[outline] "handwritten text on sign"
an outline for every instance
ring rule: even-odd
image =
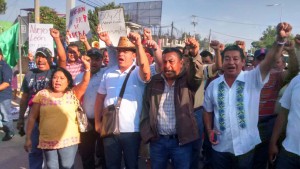
[[[78,6],[70,10],[70,19],[68,27],[69,33],[70,31],[69,37],[68,37],[70,42],[78,41],[80,36],[81,35],[85,34],[86,36],[90,31],[90,27],[89,25],[87,11],[85,6],[83,5],[79,6]]]
[[[117,46],[120,36],[126,36],[126,30],[125,26],[124,13],[122,8],[117,9],[103,11],[100,11],[98,14],[99,18],[99,22],[101,26],[103,31],[107,31],[114,46]]]
[[[53,39],[51,35],[50,34],[50,28],[54,28],[52,24],[41,24],[29,23],[29,52],[33,54],[35,54],[36,50],[37,49],[41,47],[46,47],[50,49],[53,55],[54,55],[53,44]]]

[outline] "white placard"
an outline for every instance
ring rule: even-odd
[[[79,41],[79,36],[83,34],[84,34],[87,36],[89,36],[90,32],[90,28],[88,18],[87,10],[85,6],[86,5],[80,5],[70,10],[70,18],[68,27],[69,33],[70,31],[69,37],[69,41],[72,42]]]
[[[124,16],[123,8],[118,8],[120,9],[115,9],[103,11],[100,11],[98,14],[99,18],[99,22],[103,31],[107,31],[114,46],[117,46],[120,36],[127,36],[126,31]]]
[[[49,48],[52,53],[52,56],[54,56],[53,41],[53,39],[51,35],[50,34],[50,28],[54,28],[52,24],[43,24],[29,23],[29,52],[35,55],[36,50],[41,47],[45,47]]]

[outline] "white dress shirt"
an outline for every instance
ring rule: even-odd
[[[119,116],[120,132],[138,132],[139,128],[140,116],[142,108],[143,93],[146,83],[140,78],[139,71],[139,67],[137,66],[131,73],[127,83],[122,101],[120,107],[119,112]],[[98,93],[106,95],[104,102],[104,107],[106,107],[113,104],[116,105],[117,101],[121,88],[126,76],[131,68],[135,64],[132,64],[127,70],[121,73],[117,65],[110,68],[105,72],[101,81],[100,86],[98,90]]]
[[[286,89],[280,101],[282,107],[283,107],[289,110],[288,116],[288,120],[286,132],[286,137],[283,142],[283,146],[287,151],[291,152],[300,156],[300,132],[299,128],[300,120],[300,96],[299,98],[300,92],[300,75],[297,75],[290,83]]]
[[[222,133],[217,136],[218,144],[213,146],[213,149],[219,152],[228,152],[238,156],[246,153],[253,149],[255,146],[261,142],[257,125],[258,123],[259,108],[259,104],[260,92],[264,85],[269,79],[269,75],[262,81],[261,73],[258,65],[256,69],[249,71],[242,71],[238,76],[230,88],[225,80],[223,75],[211,82],[205,92],[204,107],[207,112],[214,112],[214,129],[219,131]],[[243,97],[245,121],[246,127],[242,129],[239,125],[239,120],[237,114],[236,98],[237,88],[237,81],[244,83]],[[225,125],[225,130],[221,131],[219,123],[219,119],[218,92],[218,85],[223,82],[225,83],[224,96],[224,103],[225,107],[224,109],[225,119],[224,117]]]

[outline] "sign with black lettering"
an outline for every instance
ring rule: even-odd
[[[120,36],[127,36],[125,24],[123,8],[118,8],[120,9],[116,9],[101,11],[98,14],[99,18],[99,22],[101,26],[102,30],[108,32],[111,40],[114,46],[117,46]]]
[[[54,55],[53,43],[53,39],[51,35],[50,34],[50,28],[54,28],[52,24],[43,24],[29,23],[29,52],[33,54],[34,55],[37,49],[41,47],[46,47],[50,49],[53,55]]]

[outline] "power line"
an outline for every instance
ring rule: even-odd
[[[211,29],[212,32],[223,35],[236,38],[247,40],[256,41],[258,41],[253,39],[241,37],[233,35],[230,35],[219,32],[212,30]]]

